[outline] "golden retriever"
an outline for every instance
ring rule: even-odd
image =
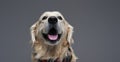
[[[32,25],[30,29],[31,31],[32,45],[33,49],[32,56],[32,62],[76,62],[77,57],[76,57],[72,48],[71,45],[73,42],[72,34],[73,32],[73,27],[66,21],[61,13],[57,11],[46,11],[48,12],[44,12],[36,23]]]

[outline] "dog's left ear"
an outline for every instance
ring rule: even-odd
[[[72,35],[73,35],[73,26],[71,26],[65,19],[64,24],[65,24],[67,31],[66,29],[67,33],[66,39],[70,45],[71,44],[74,42]]]
[[[74,42],[72,37],[73,31],[73,27],[69,24],[68,23],[67,34],[67,41],[71,44]]]

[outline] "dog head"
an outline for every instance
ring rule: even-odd
[[[52,12],[48,11],[50,12],[44,12],[39,19],[38,30],[37,28],[38,32],[38,36],[43,39],[44,39],[44,43],[50,45],[56,45],[60,43],[61,41],[61,39],[66,38],[66,39],[70,44],[72,40],[72,37],[73,27],[68,23],[60,12],[56,11],[50,11]]]

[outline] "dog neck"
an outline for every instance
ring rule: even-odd
[[[65,57],[61,60],[58,58],[54,60],[54,59],[42,60],[38,59],[37,62],[71,62],[72,56],[67,56]]]
[[[35,53],[36,53],[35,58],[38,59],[46,59],[44,60],[52,58],[55,59],[57,59],[58,58],[62,60],[65,56],[65,55],[67,52],[68,48],[67,41],[63,40],[62,41],[64,42],[60,42],[58,45],[52,46],[45,44],[43,40],[42,41],[38,41],[34,44],[33,48]]]

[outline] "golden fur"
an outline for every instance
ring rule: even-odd
[[[56,45],[52,45],[54,46],[49,45],[44,42],[45,40],[41,37],[43,36],[38,35],[40,30],[40,28],[45,28],[42,26],[44,26],[40,20],[40,18],[36,23],[31,26],[31,30],[32,44],[33,49],[32,56],[32,62],[37,62],[38,59],[47,59],[51,58],[56,59],[58,58],[62,61],[65,56],[67,55],[71,55],[72,57],[71,62],[76,62],[77,57],[76,57],[72,48],[71,45],[73,42],[72,34],[73,30],[73,27],[65,20],[63,20],[63,24],[65,24],[61,26],[65,31],[64,30],[64,34],[60,40],[60,42]],[[60,12],[54,11],[52,11],[58,13]],[[61,15],[60,15],[60,16],[64,17]],[[53,12],[49,13],[50,14]],[[41,16],[42,17],[44,14]],[[71,50],[68,50],[69,49]]]

